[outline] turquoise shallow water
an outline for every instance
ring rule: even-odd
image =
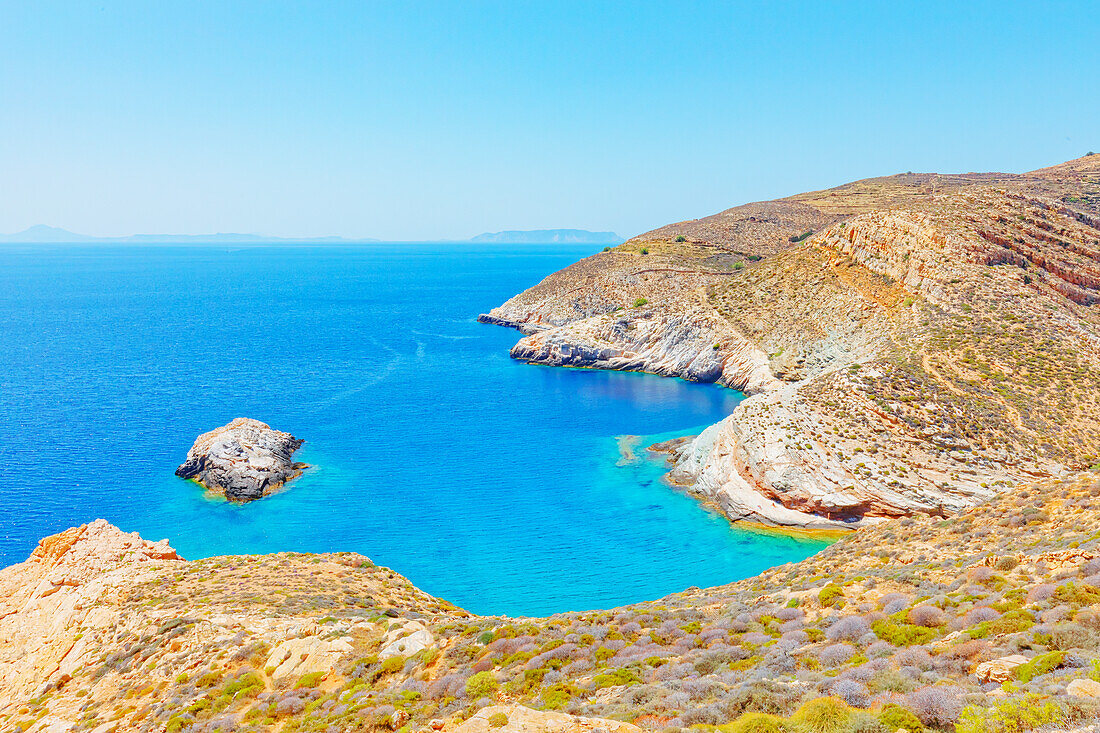
[[[0,563],[24,560],[40,537],[100,516],[153,540],[167,537],[186,558],[228,553],[355,550],[399,571],[425,590],[478,613],[537,614],[611,606],[747,577],[767,567],[810,555],[824,543],[740,531],[662,483],[663,463],[644,457],[624,462],[616,436],[637,433],[648,441],[694,432],[728,414],[742,397],[738,392],[647,375],[544,368],[517,363],[507,357],[517,332],[476,323],[476,315],[598,247],[380,244],[348,246],[1,246],[0,254]],[[172,475],[196,435],[238,416],[255,417],[307,440],[298,457],[314,467],[281,494],[242,507],[207,499],[197,487]]]

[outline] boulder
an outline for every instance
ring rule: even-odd
[[[395,656],[401,656],[408,657],[421,651],[433,643],[434,638],[431,632],[419,621],[411,620],[400,627],[387,633],[383,641],[383,647],[379,654],[379,659],[384,659]]]
[[[196,481],[212,492],[236,502],[248,502],[268,495],[301,473],[307,464],[294,462],[292,455],[305,442],[290,434],[272,429],[266,424],[250,418],[237,418],[226,425],[199,436],[189,451],[186,460],[175,472],[177,476]]]
[[[1082,698],[1100,698],[1100,683],[1091,679],[1075,679],[1069,683],[1066,690],[1069,695]]]
[[[270,675],[276,682],[299,679],[302,675],[319,672],[330,672],[344,655],[354,650],[352,644],[344,637],[331,640],[323,639],[316,636],[286,639],[272,649],[265,663],[265,668],[274,668]]]
[[[979,664],[975,672],[979,682],[984,683],[994,682],[999,683],[1015,679],[1015,672],[1016,668],[1028,662],[1028,658],[1018,654],[1000,658]]]

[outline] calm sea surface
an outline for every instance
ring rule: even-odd
[[[692,433],[728,414],[742,397],[735,391],[646,375],[534,367],[509,360],[517,332],[475,322],[475,316],[599,247],[583,246],[377,244],[349,246],[170,246],[0,245],[0,565],[24,560],[40,537],[100,517],[152,540],[167,537],[184,557],[284,551],[357,551],[406,575],[424,590],[478,613],[539,614],[610,606],[654,598],[686,588],[729,582],[813,553],[823,544],[740,531],[662,483],[663,465],[644,456],[624,461],[618,436],[643,435],[645,441]],[[314,467],[277,495],[242,507],[206,498],[199,487],[172,475],[195,437],[238,416],[255,417],[308,441],[297,457]]]

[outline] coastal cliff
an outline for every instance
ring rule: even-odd
[[[947,520],[921,516],[862,528],[801,563],[784,565],[732,585],[684,592],[612,610],[560,613],[548,618],[477,617],[416,589],[403,577],[355,553],[265,555],[182,560],[165,541],[150,543],[100,520],[44,539],[27,561],[0,571],[0,729],[33,733],[354,731],[557,733],[705,730],[732,722],[735,730],[819,732],[806,721],[825,714],[834,733],[913,731],[970,733],[1084,728],[1100,715],[1100,472],[1085,472],[1070,480],[1044,480],[992,498]]]
[[[551,365],[642,371],[732,387],[751,395],[728,418],[672,452],[671,481],[719,507],[730,517],[784,526],[839,528],[915,513],[952,514],[1002,489],[1037,477],[1067,475],[1097,461],[1100,449],[1100,379],[1100,155],[1025,174],[903,175],[861,181],[824,191],[730,209],[714,216],[656,229],[554,274],[481,317],[484,322],[515,327],[525,334],[510,352],[518,360]]]

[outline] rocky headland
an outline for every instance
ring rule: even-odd
[[[250,418],[236,418],[228,424],[199,436],[189,451],[185,461],[175,472],[179,477],[196,481],[210,491],[234,502],[247,502],[265,497],[299,475],[307,465],[293,460],[293,455],[305,442],[288,433],[274,430],[264,423]]]
[[[780,526],[851,528],[886,518],[925,513],[950,516],[1006,488],[1041,477],[1071,475],[1100,458],[1100,232],[1100,154],[1024,174],[902,174],[730,209],[716,215],[659,228],[565,268],[482,316],[481,321],[518,328],[525,335],[510,352],[517,359],[548,365],[643,371],[733,387],[751,395],[727,419],[671,450],[671,481],[721,509],[730,517]]]
[[[166,542],[149,543],[99,520],[45,539],[27,561],[0,571],[0,730],[39,733],[377,731],[472,733],[578,733],[589,731],[692,733],[1020,733],[1031,730],[1086,730],[1100,718],[1100,472],[1084,472],[1071,479],[1047,479],[1001,493],[946,520],[920,515],[862,528],[801,563],[784,565],[743,581],[610,610],[561,613],[547,618],[477,617],[418,590],[401,576],[354,553],[217,557],[193,561],[181,560]]]

